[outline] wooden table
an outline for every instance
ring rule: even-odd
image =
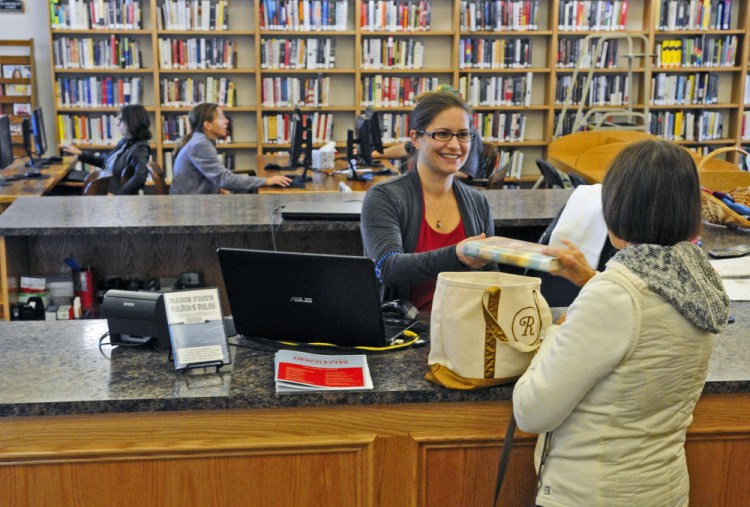
[[[336,172],[347,168],[346,162],[342,160],[336,160],[334,170],[316,172],[308,171],[308,176],[312,176],[312,181],[306,183],[304,188],[284,188],[272,186],[259,188],[259,193],[293,193],[316,192],[339,192],[339,182],[345,183],[354,191],[365,191],[376,183],[384,180],[394,175],[374,175],[372,180],[364,182],[347,180],[348,174],[340,174]],[[258,155],[257,160],[257,176],[266,178],[280,174],[292,177],[303,173],[302,167],[295,170],[264,170],[265,165],[269,163],[275,163],[281,166],[289,165],[289,157],[274,155]],[[392,164],[387,159],[382,161],[384,166],[398,174]]]
[[[27,197],[40,196],[46,194],[60,182],[68,173],[72,168],[75,162],[75,157],[65,157],[64,162],[53,164],[41,170],[42,174],[49,177],[35,178],[27,178],[8,182],[9,184],[5,186],[0,186],[0,213],[3,211],[19,197]],[[0,176],[5,177],[21,175],[31,170],[31,168],[25,167],[26,157],[18,159],[9,167],[0,171]]]

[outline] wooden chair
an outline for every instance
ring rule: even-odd
[[[111,176],[109,173],[99,170],[92,170],[85,179],[83,183],[82,195],[90,196],[103,195],[108,195],[110,186]]]
[[[154,161],[150,161],[147,165],[150,176],[154,184],[154,193],[158,195],[165,195],[169,194],[169,189],[164,179],[164,171],[158,163]]]

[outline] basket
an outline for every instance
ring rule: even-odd
[[[702,215],[704,220],[709,223],[734,227],[750,228],[750,221],[728,207],[719,199],[713,196],[710,192],[701,191],[702,201]],[[728,152],[738,152],[750,157],[746,151],[737,147],[725,147],[716,150],[704,157],[697,166],[699,175],[708,161],[717,155]],[[724,193],[729,195],[739,204],[750,206],[750,187],[737,188]]]

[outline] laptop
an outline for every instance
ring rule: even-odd
[[[318,201],[292,201],[285,205],[281,213],[283,219],[329,220],[359,220],[361,215],[362,201],[358,200],[324,202]]]
[[[362,257],[218,248],[217,253],[231,311],[237,333],[246,337],[306,343],[322,342],[343,346],[360,346],[383,347],[389,345],[405,330],[414,325],[416,321],[384,322],[374,266],[371,259]]]

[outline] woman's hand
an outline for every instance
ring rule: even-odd
[[[82,151],[78,148],[74,146],[70,145],[71,146],[62,146],[61,148],[64,152],[69,153],[75,155],[81,155]]]
[[[275,175],[266,179],[266,186],[270,186],[274,185],[282,187],[286,187],[290,185],[291,181],[288,177],[281,175]]]
[[[471,256],[467,256],[462,253],[462,248],[465,243],[471,241],[486,239],[486,233],[481,234],[473,237],[469,237],[463,240],[456,245],[456,253],[458,258],[461,263],[470,268],[477,269],[481,268],[491,261]]]
[[[558,270],[549,272],[554,275],[563,277],[567,279],[577,286],[581,287],[597,273],[588,263],[583,253],[572,243],[566,240],[561,240],[568,248],[556,247],[545,247],[542,252],[557,258],[560,262],[562,267]]]

